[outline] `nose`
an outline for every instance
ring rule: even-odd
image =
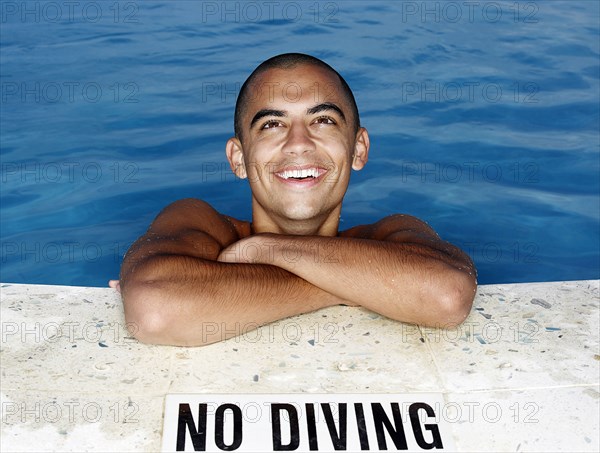
[[[306,125],[300,122],[293,122],[290,126],[285,144],[282,151],[287,154],[292,154],[299,155],[305,153],[314,151],[316,148],[314,142],[310,136],[310,132]]]

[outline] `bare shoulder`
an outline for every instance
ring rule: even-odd
[[[400,235],[410,234],[439,239],[437,233],[427,223],[422,220],[410,215],[400,214],[394,214],[385,217],[378,221],[372,224],[362,225],[357,226],[340,233],[340,237],[349,237],[379,240],[393,240]]]
[[[232,238],[239,238],[244,237],[250,233],[250,223],[221,214],[208,203],[202,200],[193,198],[187,198],[173,202],[162,210],[150,226],[148,232],[161,235],[174,236],[185,232],[194,231],[202,232],[214,237],[219,237],[228,236]]]
[[[179,200],[170,204],[161,211],[145,233],[135,241],[126,254],[121,271],[122,278],[137,266],[138,270],[143,268],[138,265],[143,262],[149,263],[156,262],[150,259],[155,256],[170,255],[179,255],[215,261],[222,249],[242,238],[246,231],[250,229],[248,222],[244,222],[221,214],[209,204],[199,199],[188,198]],[[156,269],[156,267],[151,267],[147,269]]]
[[[442,240],[432,227],[422,220],[409,215],[395,214],[386,217],[370,225],[360,225],[343,232],[339,236],[346,237],[383,241],[426,246],[441,253],[437,255],[438,259],[441,256],[454,266],[463,269],[470,269],[473,275],[475,275],[474,265],[470,257],[459,248],[448,242]]]

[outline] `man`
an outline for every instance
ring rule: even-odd
[[[226,143],[226,156],[236,176],[249,179],[252,193],[252,223],[218,213],[208,203],[194,199],[182,199],[166,207],[126,254],[119,282],[109,282],[122,293],[126,319],[133,325],[134,335],[142,342],[191,346],[212,343],[276,320],[338,304],[361,306],[399,321],[440,327],[462,323],[470,311],[476,288],[475,270],[469,256],[440,238],[426,223],[408,215],[391,215],[371,225],[362,225],[338,233],[342,200],[348,186],[351,169],[361,170],[368,160],[369,134],[360,124],[354,96],[343,78],[325,62],[304,54],[282,54],[260,64],[241,88],[235,110],[235,136]]]

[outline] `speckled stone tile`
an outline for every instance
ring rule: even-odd
[[[100,391],[95,395],[82,395],[78,392],[67,393],[55,392],[7,392],[3,390],[0,395],[2,411],[2,430],[0,438],[0,452],[34,452],[57,451],[65,452],[102,451],[126,452],[133,451],[160,451],[164,398],[158,397],[129,396],[117,393],[113,395]]]
[[[2,326],[0,395],[2,399],[1,451],[157,451],[160,447],[164,398],[167,393],[392,393],[442,392],[449,403],[446,416],[453,416],[451,404],[475,408],[476,402],[489,411],[472,421],[454,420],[452,428],[459,451],[598,451],[598,382],[600,373],[598,285],[596,281],[480,286],[472,314],[462,326],[453,330],[432,330],[395,322],[359,308],[335,307],[273,323],[233,339],[200,348],[185,348],[143,345],[131,338],[125,327],[121,300],[113,289],[0,284]],[[502,418],[493,423],[495,404],[500,404]],[[538,423],[524,423],[526,416],[537,416]],[[510,424],[518,409],[519,423]],[[91,423],[101,409],[102,419]]]
[[[599,330],[599,302],[597,281],[485,286],[479,288],[471,315],[461,326],[451,329],[421,329],[438,367],[445,391],[470,391],[498,389],[547,387],[588,384],[598,384],[600,373],[598,334]]]
[[[71,391],[75,389],[85,393],[93,393],[102,388],[130,394],[145,395],[150,393],[162,394],[167,390],[172,348],[143,345],[131,338],[125,325],[121,300],[114,290],[99,288],[67,287],[34,285],[11,285],[2,287],[2,341],[0,347],[2,354],[2,389],[29,391]]]
[[[451,425],[458,451],[465,452],[498,451],[515,452],[523,451],[532,452],[600,452],[600,386],[577,386],[570,387],[529,390],[487,392],[463,394],[450,393],[441,414]]]
[[[368,392],[399,393],[423,391],[438,391],[441,385],[427,347],[416,335],[402,337],[403,328],[418,332],[417,328],[392,321],[368,311],[349,307],[332,307],[317,312],[280,321],[232,339],[203,348],[195,348],[179,351],[173,364],[173,380],[169,391],[174,393],[193,392],[319,392],[349,393]],[[219,366],[206,366],[218,362]]]

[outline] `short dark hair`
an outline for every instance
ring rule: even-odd
[[[317,58],[307,54],[297,53],[285,53],[270,58],[261,63],[250,75],[243,84],[237,98],[234,117],[234,126],[235,136],[241,140],[242,125],[241,122],[248,100],[250,87],[256,78],[264,72],[270,69],[276,68],[283,69],[289,69],[301,64],[311,64],[332,72],[339,78],[344,96],[351,107],[354,119],[353,124],[356,133],[360,126],[359,114],[356,102],[353,94],[349,86],[343,77],[338,72],[325,62]]]

